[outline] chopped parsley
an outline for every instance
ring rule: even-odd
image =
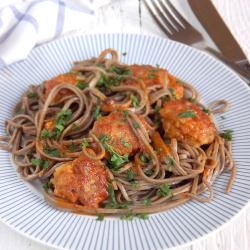
[[[82,90],[88,87],[88,84],[83,82],[78,81],[76,85],[78,88]]]
[[[129,183],[131,183],[132,188],[137,188],[139,184],[138,181],[133,180]]]
[[[85,137],[82,142],[81,146],[84,148],[89,146],[89,145],[88,141]]]
[[[160,65],[158,64],[155,65],[157,66],[155,67],[160,68]]]
[[[144,163],[148,163],[149,161],[149,159],[147,153],[142,153],[139,155],[139,159]]]
[[[42,167],[40,168],[47,169],[49,166],[49,162],[45,160],[37,158],[35,160],[35,158],[31,160],[32,165]]]
[[[113,150],[113,147],[111,150],[111,148],[108,150],[112,155],[109,162],[112,169],[115,170],[119,170],[121,166],[125,163],[129,162],[128,158],[128,154],[125,154],[122,156]]]
[[[172,191],[170,186],[167,184],[163,184],[159,189],[157,192],[157,195],[160,196],[166,197],[167,196],[171,195]]]
[[[97,217],[97,219],[95,220],[99,221],[103,221],[104,219],[104,215],[103,214],[99,214],[98,212]]]
[[[121,166],[125,163],[129,162],[128,155],[129,154],[124,154],[123,156],[116,152],[111,145],[106,142],[110,140],[109,136],[105,135],[101,135],[99,138],[99,139],[103,145],[106,150],[111,154],[111,159],[110,157],[109,164],[110,168],[114,170],[115,171],[119,170]]]
[[[28,98],[37,98],[38,96],[39,95],[35,92],[31,92],[27,94]]]
[[[122,56],[126,56],[127,54],[127,52],[123,52],[122,55]]]
[[[147,75],[147,79],[153,79],[157,76],[155,74],[151,73]]]
[[[196,99],[195,98],[189,97],[188,100],[189,101],[193,103],[196,103]]]
[[[149,176],[153,175],[154,171],[153,169],[150,169],[148,170],[144,173],[148,176]]]
[[[70,152],[74,152],[75,150],[75,145],[72,143],[69,147]]]
[[[42,130],[40,135],[42,139],[47,139],[45,138],[51,139],[55,138],[57,135],[58,134],[54,131],[51,131],[47,129],[44,129]]]
[[[207,114],[211,113],[210,112],[210,110],[206,108],[203,108],[202,111]]]
[[[131,169],[129,169],[126,174],[126,177],[128,181],[130,181],[134,180],[135,176],[136,176],[135,172]]]
[[[115,193],[113,187],[111,183],[108,183],[108,192],[111,203],[112,203],[116,204],[117,202],[115,197]]]
[[[143,204],[146,206],[152,205],[151,204],[151,199],[150,198],[146,198],[143,200]]]
[[[108,183],[108,189],[109,199],[109,203],[107,203],[105,207],[108,208],[122,208],[120,209],[127,208],[129,203],[130,205],[131,203],[132,202],[122,203],[118,203],[116,200],[115,193],[113,187],[111,183]]]
[[[47,182],[43,184],[43,187],[45,191],[48,191],[50,187],[50,186],[49,182]]]
[[[133,220],[133,219],[135,215],[130,211],[130,212],[121,216],[120,219],[125,220]]]
[[[44,148],[45,155],[46,154],[52,157],[61,157],[61,155],[58,149],[54,148],[51,148],[47,146]]]
[[[93,115],[96,121],[97,120],[100,118],[101,115],[100,112],[100,106],[97,106],[93,113]]]
[[[131,73],[132,73],[130,68],[128,67],[118,67],[114,65],[112,67],[111,65],[110,72],[113,72],[119,75],[131,75]]]
[[[140,103],[140,102],[137,96],[133,95],[131,95],[131,98],[132,106],[136,108],[137,107],[139,107]]]
[[[227,130],[225,130],[221,133],[220,134],[221,137],[228,141],[231,141],[232,140],[232,136],[233,130],[229,129]]]
[[[140,127],[140,125],[136,122],[134,120],[132,124],[135,129],[141,128]]]
[[[169,167],[169,171],[172,172],[173,170],[174,164],[174,160],[172,156],[170,155],[168,155],[167,159]]]
[[[99,140],[103,143],[108,142],[106,141],[110,140],[110,137],[108,135],[102,134],[99,138]]]
[[[171,94],[171,95],[175,100],[176,98],[176,96],[174,88],[170,87],[169,90]]]
[[[122,112],[125,118],[127,118],[129,114],[129,111],[127,110],[123,110]]]
[[[125,147],[130,148],[131,145],[124,139],[121,139],[121,142]]]
[[[145,220],[149,219],[149,218],[148,214],[144,213],[140,214],[139,214],[136,216],[140,219]]]
[[[67,123],[72,117],[72,113],[71,109],[65,109],[67,110],[63,110],[57,113],[56,118],[55,124],[55,128],[51,131],[47,129],[44,129],[42,130],[40,135],[42,139],[48,138],[49,139],[55,139],[59,138]]]
[[[220,116],[221,119],[224,120],[226,119],[224,116]]]
[[[178,117],[183,118],[191,118],[196,117],[196,113],[194,111],[190,110],[191,111],[182,112],[178,114]]]

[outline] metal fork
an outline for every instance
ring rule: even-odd
[[[154,19],[168,37],[172,40],[178,41],[207,52],[211,54],[217,58],[222,61],[234,70],[249,84],[250,84],[249,74],[240,68],[240,66],[229,60],[222,55],[218,52],[210,47],[208,45],[206,41],[200,32],[195,29],[191,24],[186,21],[169,0],[144,0],[146,6]]]

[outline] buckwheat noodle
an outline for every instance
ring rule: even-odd
[[[110,181],[114,189],[117,202],[129,204],[124,208],[105,208],[106,201],[99,209],[88,208],[80,204],[73,204],[53,194],[53,187],[44,193],[46,200],[57,207],[78,213],[91,214],[101,213],[106,214],[124,214],[129,212],[138,213],[154,213],[178,206],[191,199],[206,202],[211,200],[213,195],[212,185],[216,178],[223,172],[231,172],[231,176],[225,191],[230,191],[236,172],[236,168],[232,158],[232,149],[231,142],[217,134],[213,142],[205,146],[196,147],[174,139],[168,139],[173,159],[172,171],[169,170],[169,163],[167,157],[159,158],[152,142],[152,134],[157,128],[154,118],[154,106],[157,105],[160,109],[163,105],[162,97],[173,98],[169,90],[160,85],[146,86],[142,80],[133,78],[130,74],[124,74],[119,85],[111,86],[108,91],[104,91],[97,85],[102,77],[114,78],[119,77],[118,73],[109,71],[114,64],[119,70],[125,70],[129,66],[119,62],[117,51],[110,49],[105,49],[99,57],[75,63],[71,71],[77,74],[77,79],[88,83],[87,88],[81,89],[75,85],[65,82],[54,87],[46,97],[45,93],[45,83],[35,86],[31,85],[22,96],[20,101],[17,105],[12,119],[7,119],[5,124],[6,135],[0,137],[0,148],[9,151],[20,175],[28,182],[39,178],[43,183],[50,179],[56,169],[66,162],[74,160],[82,153],[95,160],[101,160],[105,163],[105,150],[100,139],[91,132],[95,119],[94,115],[97,105],[104,103],[107,110],[102,114],[108,114],[111,106],[114,110],[127,109],[126,119],[137,139],[144,147],[150,161],[146,163],[140,160],[140,156],[137,152],[131,160],[116,171],[106,167]],[[64,129],[57,139],[47,138],[41,142],[40,135],[45,122],[55,118],[58,112],[71,108],[72,116],[66,123]],[[208,106],[212,120],[212,115],[225,112],[229,106],[226,100],[220,100],[212,103]],[[179,79],[185,91],[185,98],[193,98],[199,102],[200,98],[199,94],[195,88]],[[171,190],[171,194],[164,196],[157,195],[157,191],[164,184],[168,184]],[[49,165],[45,168],[31,163],[34,158],[45,159]],[[133,183],[127,180],[126,173],[136,167],[137,173]],[[141,101],[137,107],[131,107],[130,95],[135,95]],[[90,146],[94,151],[93,155],[80,145],[85,138]],[[51,149],[60,154],[50,154],[45,149],[45,144]],[[59,101],[55,99],[62,91],[69,94],[63,96]],[[137,85],[131,86],[125,82],[136,81]],[[146,124],[139,119],[138,115],[145,118]],[[73,144],[75,149],[71,152],[68,148]],[[208,196],[202,195],[204,191],[208,191]],[[150,200],[150,204],[145,205],[146,199]],[[197,103],[200,107],[204,107],[201,103]],[[138,126],[132,126],[135,122]],[[96,66],[101,63],[102,67]]]

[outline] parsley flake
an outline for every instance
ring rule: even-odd
[[[233,130],[229,129],[227,130],[225,130],[221,133],[220,134],[221,137],[228,141],[231,141],[232,140],[232,136]]]
[[[171,195],[172,191],[170,186],[167,184],[163,184],[159,189],[157,192],[157,195],[160,196],[166,197],[167,196]]]
[[[196,117],[196,113],[194,111],[190,110],[191,111],[182,112],[178,114],[178,117],[183,118],[191,118]]]

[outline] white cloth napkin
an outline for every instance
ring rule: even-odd
[[[27,0],[29,1],[8,0],[0,3],[0,68],[4,67],[12,63],[26,58],[33,47],[38,44],[54,39],[70,31],[82,28],[87,25],[94,15],[96,9],[101,6],[108,3],[110,0],[41,0]],[[6,5],[9,1],[10,5]]]

